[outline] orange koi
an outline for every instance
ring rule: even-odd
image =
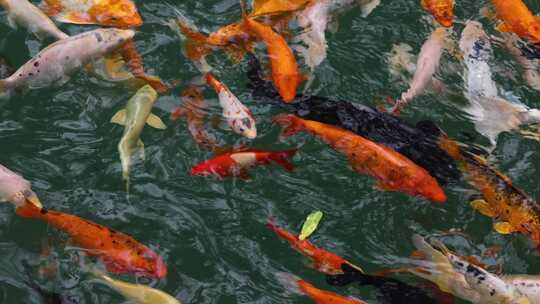
[[[273,82],[283,100],[288,103],[292,101],[296,97],[296,93],[299,85],[305,78],[299,71],[295,57],[291,49],[284,38],[273,30],[271,26],[266,25],[257,21],[253,18],[247,16],[245,10],[245,0],[241,0],[243,20],[243,24],[248,31],[264,42],[267,47],[268,55],[271,67]]]
[[[128,66],[130,70],[135,77],[140,79],[144,81],[151,86],[158,92],[162,94],[167,92],[169,88],[159,77],[146,74],[144,70],[143,64],[143,60],[136,48],[133,40],[131,39],[125,43],[120,47],[120,53],[122,57]]]
[[[137,273],[147,275],[158,278],[164,278],[167,274],[167,268],[161,257],[149,248],[131,237],[127,235],[73,215],[39,208],[28,200],[25,205],[17,208],[16,213],[22,217],[40,220],[45,222],[57,229],[61,230],[70,235],[73,240],[86,251],[88,255],[100,258],[105,264],[108,271],[115,273]]]
[[[424,169],[416,164],[406,157],[392,149],[378,144],[356,134],[334,126],[314,121],[302,119],[293,115],[283,114],[274,118],[274,122],[286,127],[282,134],[284,138],[302,131],[312,134],[331,146],[337,151],[346,155],[356,172],[369,175],[377,179],[379,188],[386,190],[403,192],[415,196],[421,196],[438,203],[446,202],[446,195],[436,180]]]
[[[250,16],[272,15],[276,14],[280,14],[292,12],[299,10],[303,8],[307,5],[317,1],[305,0],[255,0],[253,4],[253,10]]]
[[[421,0],[421,4],[424,9],[430,12],[440,25],[447,27],[451,27],[453,23],[454,15],[453,8],[454,10],[454,0]],[[507,1],[503,0],[501,1]]]
[[[300,240],[299,238],[288,231],[278,226],[271,221],[267,223],[267,227],[276,233],[280,237],[289,242],[293,248],[303,255],[310,259],[313,263],[313,267],[318,271],[330,275],[343,274],[342,265],[347,264],[363,273],[361,268],[353,264],[341,257],[333,253],[317,247],[307,240]]]
[[[143,24],[142,19],[134,3],[130,0],[80,0],[76,1],[72,0],[44,0],[41,4],[41,8],[48,16],[53,17],[59,22],[79,24],[95,24],[123,28],[137,27]]]
[[[342,296],[336,293],[319,289],[307,282],[293,275],[286,273],[277,273],[276,276],[277,280],[288,290],[295,293],[300,295],[304,295],[310,297],[315,303],[320,304],[368,304],[365,302],[354,298]]]
[[[218,145],[213,138],[210,137],[204,126],[204,121],[205,111],[208,106],[199,90],[195,86],[190,86],[181,93],[181,97],[184,102],[182,106],[178,107],[171,115],[171,119],[175,120],[185,116],[188,125],[188,129],[196,143],[202,146],[212,149],[216,149]]]
[[[498,30],[502,32],[512,32],[524,39],[527,39],[529,42],[536,43],[540,42],[540,17],[533,15],[533,14],[522,0],[491,0],[496,10],[498,18],[504,22],[498,26]]]

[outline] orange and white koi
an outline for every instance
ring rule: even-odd
[[[386,190],[403,192],[415,196],[421,196],[438,203],[446,202],[446,195],[436,180],[425,170],[401,154],[389,148],[378,144],[356,134],[334,126],[314,121],[301,119],[293,115],[283,114],[274,118],[274,122],[286,127],[282,134],[285,138],[301,131],[312,134],[331,146],[337,151],[346,155],[356,172],[369,175],[377,179],[379,188]]]
[[[251,112],[229,89],[214,76],[210,72],[206,76],[207,84],[214,88],[218,95],[220,104],[223,109],[223,115],[234,132],[253,140],[257,135],[256,122]]]
[[[297,236],[269,221],[266,226],[276,233],[280,237],[289,242],[294,249],[311,260],[313,268],[320,272],[331,275],[343,274],[342,265],[347,264],[359,271],[363,272],[361,268],[355,265],[343,258],[333,253],[315,246],[309,240],[300,240]]]
[[[424,9],[430,12],[440,25],[447,27],[451,27],[453,23],[454,17],[454,11],[453,13],[454,6],[454,0],[421,0],[421,4]],[[501,1],[507,1],[503,0]]]
[[[52,211],[37,207],[32,203],[27,201],[25,205],[17,208],[16,213],[22,217],[40,220],[45,222],[51,226],[68,234],[73,240],[77,244],[82,247],[88,255],[98,257],[104,262],[106,267],[109,272],[118,273],[136,273],[150,276],[158,278],[164,278],[167,274],[167,268],[161,257],[148,247],[129,236],[106,227],[76,216],[60,212]]]
[[[248,169],[249,169],[257,165],[268,165],[273,161],[288,171],[294,171],[294,165],[287,161],[287,158],[294,156],[297,150],[292,150],[275,152],[267,151],[247,150],[239,152],[234,152],[224,153],[216,157],[193,166],[191,170],[191,175],[200,176],[205,176],[214,175],[221,178],[231,176],[238,176],[244,179],[249,179]]]
[[[55,18],[59,22],[79,24],[95,24],[123,28],[136,27],[142,25],[142,19],[138,12],[137,8],[131,0],[43,0],[41,7],[44,12],[48,15]]]
[[[285,102],[292,102],[296,96],[298,87],[305,78],[299,71],[295,56],[284,38],[273,30],[270,26],[264,24],[257,21],[253,18],[247,16],[245,10],[245,0],[241,0],[243,19],[243,24],[248,32],[264,42],[267,47],[268,55],[270,62],[272,74],[272,80],[280,95]]]
[[[322,290],[317,288],[311,284],[293,275],[286,273],[276,273],[276,277],[279,282],[290,292],[296,293],[296,294],[308,296],[310,298],[317,304],[367,304],[366,302],[350,297],[346,297],[333,292]]]
[[[498,30],[502,32],[512,32],[516,34],[520,37],[527,40],[529,42],[536,43],[540,42],[540,17],[534,15],[522,0],[491,0],[496,10],[497,16],[503,23],[498,26]]]
[[[183,117],[187,120],[188,129],[196,143],[210,149],[214,149],[218,147],[218,145],[214,139],[207,132],[204,125],[204,117],[208,106],[201,93],[196,87],[190,86],[181,93],[181,97],[183,101],[183,105],[179,107],[171,114],[171,118],[173,121]]]

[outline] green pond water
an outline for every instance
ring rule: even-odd
[[[142,138],[146,146],[146,161],[133,167],[130,197],[126,196],[117,148],[123,129],[109,122],[111,117],[123,107],[134,91],[81,72],[61,87],[38,90],[0,102],[0,163],[19,173],[32,182],[33,189],[48,208],[77,215],[126,233],[157,251],[168,264],[169,276],[160,281],[126,275],[115,277],[131,282],[139,281],[170,293],[185,303],[310,303],[309,298],[287,294],[274,277],[275,272],[290,272],[322,288],[376,303],[375,291],[369,287],[360,288],[355,283],[342,289],[328,286],[323,275],[310,268],[291,247],[264,226],[270,216],[285,228],[297,232],[306,216],[316,209],[325,213],[322,223],[311,239],[315,244],[338,254],[370,271],[407,265],[412,250],[411,236],[416,233],[429,234],[459,229],[470,236],[470,243],[461,238],[448,238],[448,245],[465,254],[480,254],[482,250],[494,246],[501,246],[500,260],[506,273],[540,274],[539,256],[524,237],[499,235],[492,230],[492,220],[474,211],[467,203],[475,191],[464,180],[446,187],[448,203],[439,205],[401,194],[375,190],[372,178],[354,173],[344,157],[305,133],[279,143],[279,128],[271,123],[272,116],[279,113],[277,109],[253,101],[247,88],[246,61],[235,65],[221,52],[216,52],[208,58],[218,76],[254,112],[260,136],[252,141],[237,136],[225,127],[208,122],[208,130],[224,145],[238,144],[264,149],[276,150],[302,146],[292,161],[298,169],[290,173],[275,165],[253,169],[251,181],[194,177],[189,174],[191,166],[213,156],[211,152],[197,146],[188,132],[185,121],[169,121],[169,113],[181,102],[177,95],[200,73],[183,55],[180,40],[164,23],[176,15],[163,0],[136,0],[145,24],[136,31],[136,45],[143,55],[147,71],[169,81],[180,80],[179,89],[159,98],[154,111],[168,126],[167,131],[145,128]],[[310,93],[344,99],[368,105],[388,96],[396,97],[407,88],[407,83],[393,80],[388,71],[385,54],[397,43],[409,43],[416,54],[433,28],[430,16],[413,0],[382,0],[382,4],[366,19],[356,7],[338,16],[339,26],[335,33],[328,33],[328,57],[316,71]],[[4,203],[0,207],[0,303],[41,303],[36,293],[26,284],[25,268],[42,288],[72,297],[80,303],[127,303],[123,297],[109,288],[91,283],[91,277],[81,270],[81,263],[89,263],[65,235],[41,222],[21,218],[15,215],[13,206]],[[402,112],[402,118],[411,123],[430,118],[452,136],[487,145],[487,140],[475,131],[469,117],[459,109],[468,103],[463,94],[462,65],[446,53],[438,76],[448,87],[447,93],[423,95]],[[533,198],[539,197],[540,144],[515,133],[503,133],[489,159]],[[168,1],[202,30],[209,32],[237,20],[240,14],[238,2],[233,0]],[[41,42],[23,29],[9,29],[3,10],[0,14],[0,53],[17,68],[52,41]],[[501,47],[495,46],[494,74],[500,88],[511,92],[527,105],[537,108],[539,95],[526,86],[515,63]],[[453,39],[457,39],[466,20],[479,18],[478,10],[489,1],[462,0],[457,2]],[[37,274],[39,265],[46,263],[41,254],[43,242],[50,243],[52,259],[60,266],[51,278],[41,279]],[[205,94],[210,105],[209,117],[221,114],[215,93],[207,87]],[[60,24],[61,28],[71,35],[94,27]],[[423,281],[408,275],[399,275],[400,280],[415,284]],[[496,34],[491,21],[482,19],[488,33]],[[535,12],[540,12],[540,3],[527,1]],[[257,55],[266,56],[262,45]]]

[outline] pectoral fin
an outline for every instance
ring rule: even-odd
[[[127,110],[123,109],[119,111],[111,118],[111,122],[114,123],[121,125],[125,125],[126,123],[126,111]]]
[[[499,223],[495,223],[494,226],[495,231],[496,231],[501,234],[510,234],[514,232],[516,232],[512,225],[510,223],[506,222],[497,222]]]
[[[18,26],[14,19],[9,15],[8,14],[7,19],[8,23],[11,28],[15,30],[19,27]]]
[[[500,24],[495,28],[499,31],[502,32],[512,32],[512,28],[505,23],[502,23]]]
[[[80,24],[96,24],[96,21],[92,20],[90,16],[88,14],[70,13],[60,13],[59,15],[55,16],[55,19],[59,22],[65,23]]]
[[[142,141],[142,140],[139,139],[137,143],[137,144],[139,151],[140,155],[140,159],[143,161],[145,160],[145,156],[144,145]]]
[[[486,201],[482,199],[479,199],[475,200],[470,203],[472,208],[473,208],[482,214],[489,217],[495,217],[496,215],[492,209]]]
[[[148,125],[154,128],[158,129],[162,129],[162,130],[166,129],[166,126],[160,118],[154,114],[150,113],[150,114],[146,122]]]

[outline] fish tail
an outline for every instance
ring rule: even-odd
[[[288,161],[287,162],[287,158],[293,157],[296,153],[298,149],[292,149],[290,150],[273,153],[270,155],[270,159],[272,160],[281,166],[286,170],[289,171],[293,171],[296,167]]]
[[[198,31],[196,27],[192,25],[190,21],[180,13],[177,13],[178,20],[171,20],[168,22],[168,26],[175,31],[184,43],[184,53],[189,59],[202,65],[207,65],[203,59],[212,51],[212,47],[207,42],[208,37],[200,32]]]
[[[284,139],[293,135],[303,130],[304,128],[300,120],[295,116],[291,114],[281,114],[279,115],[278,115],[273,118],[273,122],[277,124],[285,127],[281,134],[281,138]]]
[[[276,272],[275,276],[278,282],[288,291],[295,294],[301,295],[305,294],[301,289],[299,284],[303,281],[298,277],[289,273],[281,272]]]

